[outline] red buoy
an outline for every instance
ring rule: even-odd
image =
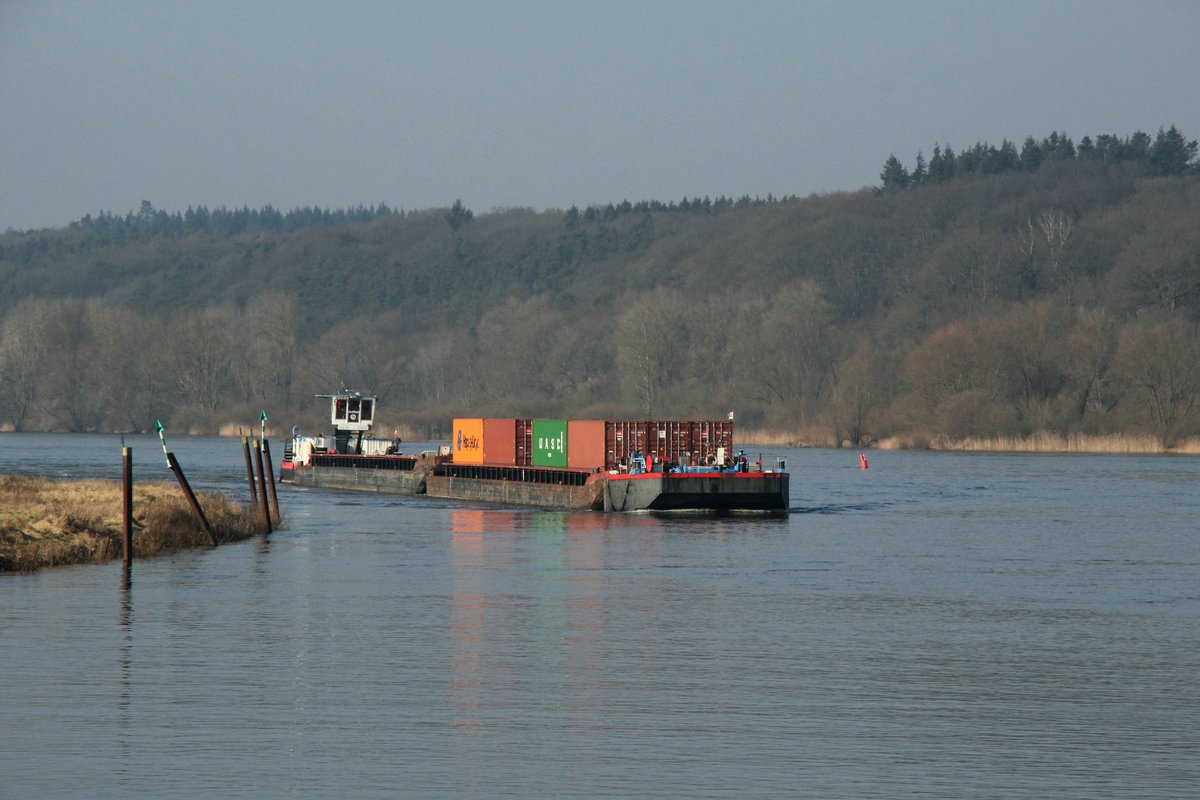
[[[860,462],[862,470],[868,470],[868,463],[866,458],[865,453],[860,453]]]

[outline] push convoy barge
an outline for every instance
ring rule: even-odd
[[[618,511],[688,511],[788,513],[789,477],[782,461],[767,469],[733,450],[733,421],[623,421],[506,419],[454,419],[452,444],[417,455],[400,454],[400,441],[366,436],[374,420],[375,398],[347,392],[329,395],[333,436],[301,436],[297,428],[286,442],[280,481],[305,486],[360,490],[548,508]]]

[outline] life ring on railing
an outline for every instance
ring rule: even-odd
[[[350,422],[357,422],[358,418],[357,412],[349,412],[348,418]]]

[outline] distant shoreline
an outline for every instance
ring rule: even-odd
[[[991,435],[953,439],[932,433],[908,433],[885,437],[856,445],[844,440],[839,446],[830,434],[813,427],[802,433],[763,428],[747,428],[741,431],[735,428],[735,444],[740,447],[767,447],[894,450],[993,453],[1046,453],[1169,455],[1200,455],[1200,437],[1190,437],[1166,447],[1158,436],[1147,434],[1061,434],[1039,432],[1026,436]],[[245,436],[256,439],[255,432],[224,425],[219,433],[207,434],[191,432],[179,435],[187,437],[239,438]],[[63,431],[20,431],[24,434],[106,436],[144,436],[153,433],[111,432],[72,433]],[[437,441],[437,437],[428,439],[406,428],[400,428],[405,441]],[[279,434],[268,429],[266,437],[279,439]],[[0,425],[0,435],[15,431]]]
[[[867,449],[933,451],[945,452],[1079,454],[1200,455],[1200,438],[1185,439],[1170,447],[1165,446],[1159,437],[1143,434],[1059,434],[1039,432],[1028,436],[989,436],[955,439],[927,434],[894,436],[856,446],[844,441],[842,447],[848,449]],[[770,446],[836,448],[836,443],[829,437],[821,438],[821,434],[805,437],[790,433],[753,429],[737,436],[738,442],[747,446]]]

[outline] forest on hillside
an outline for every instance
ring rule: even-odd
[[[475,213],[461,205],[411,212],[380,205],[352,210],[196,209],[170,214],[145,201],[137,214],[91,216],[63,228],[0,235],[0,426],[18,430],[145,431],[161,418],[177,431],[214,432],[227,423],[253,423],[264,407],[275,422],[322,427],[323,408],[312,395],[344,387],[380,395],[380,423],[439,436],[455,415],[604,418],[737,416],[738,425],[786,432],[803,442],[863,445],[891,436],[915,444],[980,435],[1150,433],[1169,443],[1200,432],[1200,187],[1195,144],[1173,128],[1157,136],[1099,137],[1109,158],[1058,133],[1024,147],[978,145],[961,153],[937,146],[938,179],[920,156],[913,170],[889,158],[876,189],[798,198],[702,198],[539,212],[517,208]],[[1012,150],[1005,167],[968,167]]]

